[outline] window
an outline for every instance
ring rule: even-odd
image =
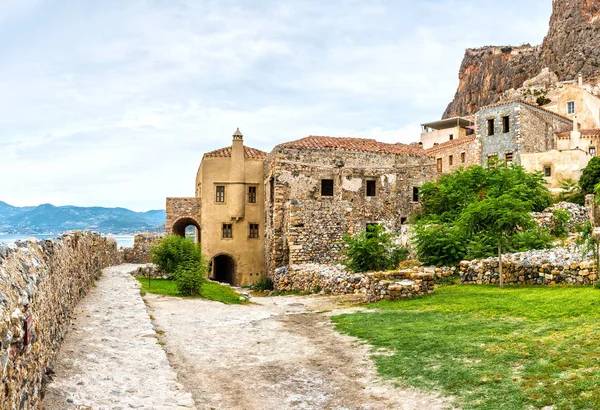
[[[449,140],[452,141],[454,138],[453,134],[450,134],[449,136]]]
[[[223,224],[222,227],[222,238],[227,239],[231,239],[232,237],[232,224]]]
[[[419,202],[419,188],[417,187],[413,187],[412,196],[412,201],[415,202]]]
[[[594,147],[590,147],[589,150],[590,155],[595,156],[596,154],[596,148]]]
[[[366,183],[366,196],[369,197],[375,197],[376,195],[376,181],[374,180],[367,180]]]
[[[466,159],[466,154],[467,153],[463,152],[461,154],[461,163],[465,163]]]
[[[488,119],[487,122],[487,135],[490,136],[494,135],[495,133],[495,120],[493,119]]]
[[[255,224],[251,223],[249,225],[249,238],[259,238],[259,224]]]
[[[567,113],[570,114],[575,114],[575,103],[574,101],[570,101],[568,102],[567,103]]]
[[[453,164],[453,155],[450,155],[449,158],[449,165],[452,166]]]
[[[257,187],[253,186],[250,186],[248,190],[248,202],[251,203],[256,203],[257,199]]]
[[[272,203],[274,202],[275,192],[275,179],[273,176],[271,179],[270,177],[269,191],[270,203]]]
[[[509,116],[506,116],[502,117],[502,123],[503,133],[508,133],[510,130],[510,118]]]
[[[225,202],[225,186],[217,186],[216,189],[216,202],[220,202],[221,203]]]
[[[401,217],[400,221],[401,225],[403,225],[407,223],[407,217]]]
[[[321,181],[321,196],[333,196],[334,194],[334,181],[331,179],[324,179],[322,180]]]
[[[437,161],[437,172],[441,173],[442,171],[443,173],[443,167],[442,158],[438,158]]]
[[[490,167],[496,167],[498,164],[498,154],[489,154],[488,157],[487,162],[487,166]]]
[[[505,162],[508,164],[512,163],[514,160],[514,154],[511,152],[507,152],[505,155]]]
[[[546,177],[550,177],[552,176],[551,167],[552,166],[544,166],[544,176]]]

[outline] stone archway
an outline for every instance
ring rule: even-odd
[[[235,259],[229,255],[225,254],[221,254],[214,257],[212,261],[212,275],[213,279],[219,282],[227,283],[233,285],[237,285],[236,274],[236,266]]]
[[[186,228],[191,226],[195,228],[195,242],[200,244],[201,240],[201,230],[200,225],[194,218],[188,217],[183,217],[174,222],[171,229],[171,234],[186,237]]]

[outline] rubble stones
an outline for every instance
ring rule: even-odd
[[[546,209],[542,212],[533,212],[532,216],[541,228],[552,229],[553,221],[553,211],[559,209],[568,211],[571,218],[567,224],[569,232],[574,232],[577,226],[589,221],[589,211],[586,207],[567,202],[560,202]]]
[[[151,258],[150,249],[156,244],[157,240],[165,235],[154,233],[142,233],[140,234],[136,234],[134,238],[134,244],[132,248],[123,248],[123,258],[126,263],[146,264],[151,262]]]

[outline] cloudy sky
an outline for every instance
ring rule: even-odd
[[[247,145],[268,151],[278,143],[310,135],[361,136],[391,142],[409,142],[419,140],[420,123],[439,119],[458,83],[457,73],[466,47],[542,42],[551,12],[551,0],[285,0],[0,0],[0,199],[18,206],[36,204],[122,206],[137,210],[164,209],[165,196],[193,196],[195,174],[203,152],[229,145],[233,131],[240,126]]]

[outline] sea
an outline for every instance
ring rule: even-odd
[[[51,239],[60,235],[49,235],[31,234],[27,235],[11,234],[0,234],[0,242],[11,244],[17,241],[22,240],[26,240],[30,238],[45,239]],[[132,247],[134,242],[134,235],[102,235],[104,236],[111,237],[115,239],[119,247]]]

